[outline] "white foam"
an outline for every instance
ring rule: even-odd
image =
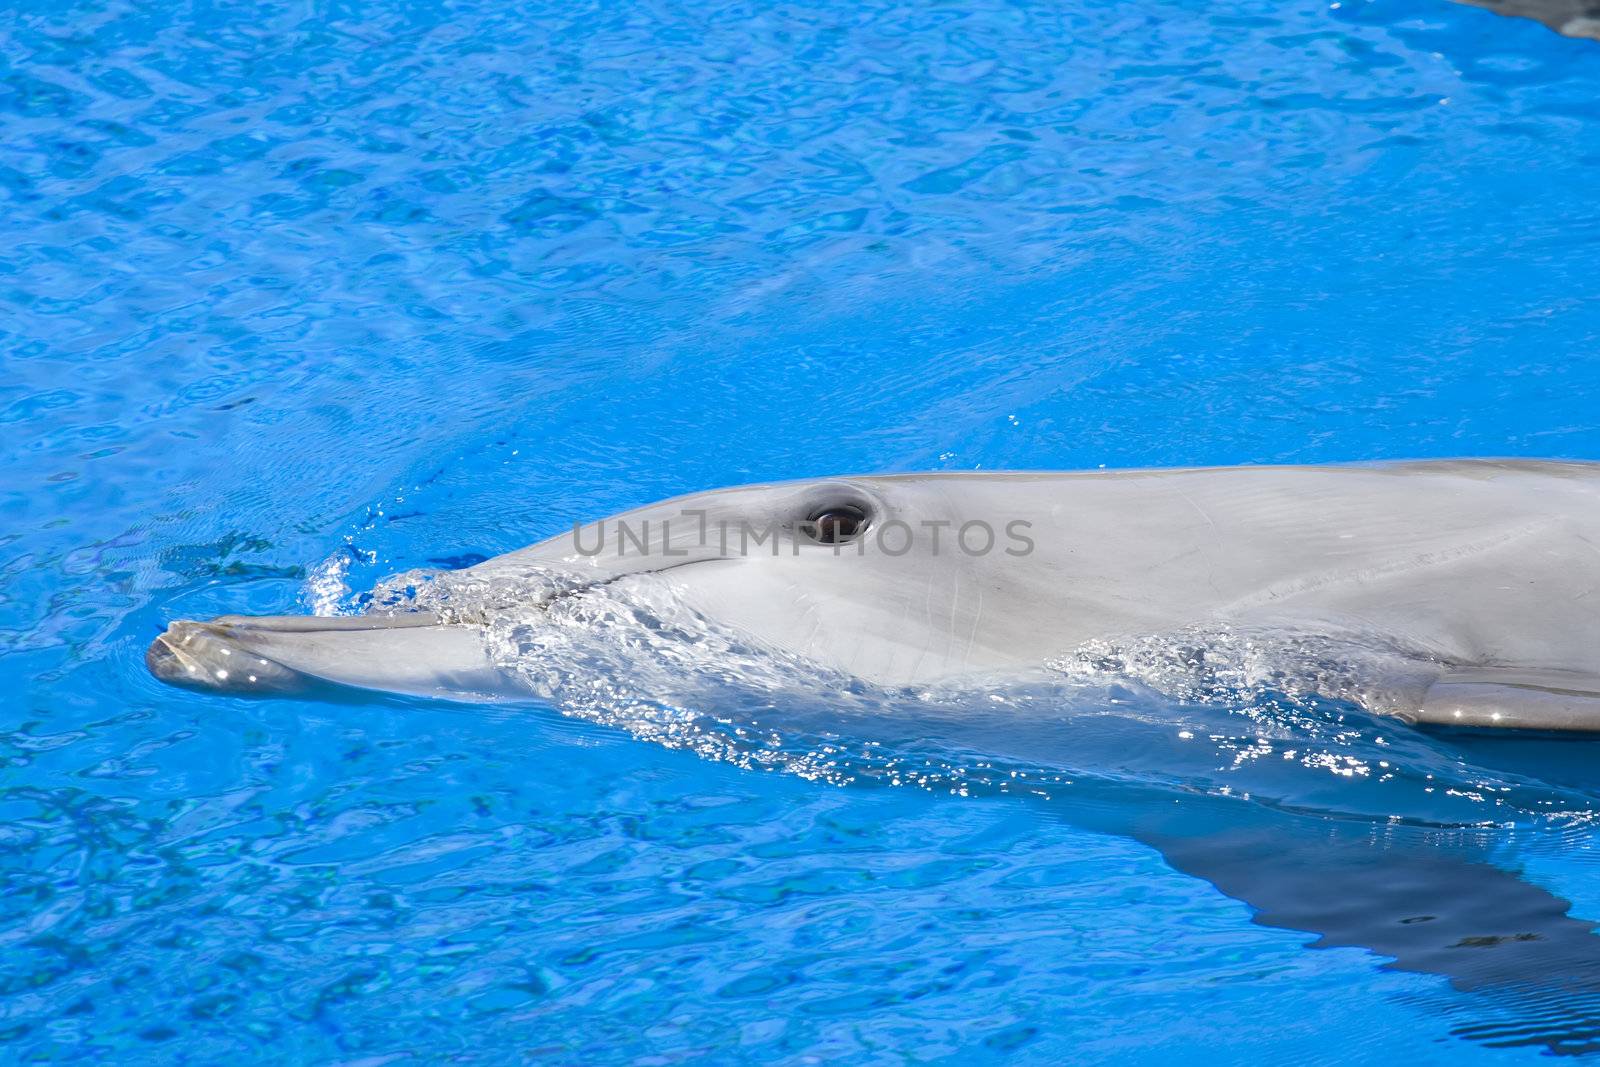
[[[334,616],[347,613],[351,592],[347,579],[352,560],[351,552],[347,547],[336,552],[309,570],[301,598],[311,613],[318,616]]]

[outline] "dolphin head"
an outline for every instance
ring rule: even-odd
[[[565,576],[555,596],[579,598],[601,587],[616,593],[647,594],[743,638],[869,682],[894,685],[916,684],[1025,662],[1037,640],[1030,618],[1014,606],[1039,599],[1039,574],[1028,565],[1035,548],[1033,517],[1015,504],[1027,496],[977,476],[901,475],[840,478],[739,487],[683,496],[586,524],[531,547],[480,564],[469,573],[490,582],[532,571]]]
[[[932,475],[850,477],[738,487],[683,496],[584,524],[530,547],[440,577],[454,601],[399,604],[400,609],[332,619],[224,617],[210,622],[176,622],[152,644],[146,659],[154,675],[177,685],[239,693],[294,693],[314,683],[469,699],[498,699],[527,690],[486,643],[494,626],[514,617],[519,635],[557,659],[574,647],[542,640],[587,629],[585,651],[639,637],[614,624],[619,613],[648,628],[678,619],[682,646],[714,633],[719,637],[683,651],[657,633],[653,647],[670,655],[716,657],[718,648],[770,652],[877,685],[913,685],[1040,661],[1041,622],[1029,608],[1057,584],[1040,573],[1033,530],[1044,515],[1027,512],[1026,475]]]

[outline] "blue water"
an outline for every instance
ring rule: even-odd
[[[845,472],[1320,461],[1477,454],[1599,458],[1600,46],[1441,1],[883,4],[148,3],[17,3],[0,26],[0,693],[0,1059],[15,1062],[694,1062],[1111,1061],[1534,1060],[1553,1046],[1485,1041],[1470,1026],[1510,1007],[1354,948],[1309,949],[1310,934],[1253,923],[1251,908],[1051,796],[824,782],[717,761],[538,707],[493,712],[426,701],[253,702],[165,689],[145,674],[142,649],[169,619],[333,609],[389,572],[466,564],[638,503],[729,483]],[[1594,835],[1600,783],[1578,781],[1558,827],[1469,793],[1487,772],[1450,742],[1367,723],[1354,741],[1263,718],[1254,705],[1206,712],[1234,725],[1228,743],[1168,776],[1207,796],[1226,792],[1254,731],[1306,729],[1360,763],[1383,730],[1489,823],[1477,844],[1505,868],[1600,918]],[[1309,760],[1283,791],[1382,825],[1424,793],[1384,794]],[[1060,757],[1060,777],[1120,768]]]

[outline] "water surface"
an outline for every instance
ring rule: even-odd
[[[0,595],[1,775],[0,1028],[8,1059],[135,1062],[468,1060],[975,1060],[1164,1062],[1196,1047],[1218,1060],[1377,1058],[1456,1063],[1586,1049],[1581,1021],[1388,968],[1360,947],[1316,949],[1061,795],[1090,771],[1133,817],[1179,788],[1219,805],[1239,778],[1348,824],[1448,823],[1445,838],[1401,835],[1404,857],[1466,848],[1600,918],[1591,824],[1600,801],[1581,757],[1447,739],[1247,691],[1207,703],[1129,691],[1132,711],[1067,731],[1019,726],[950,738],[797,731],[788,741],[896,742],[887,759],[943,767],[939,775],[801,777],[641,741],[613,721],[411,702],[243,702],[163,689],[144,675],[142,648],[170,618],[333,609],[389,572],[466,564],[631,505],[725,483],[861,471],[1323,461],[1481,454],[1597,458],[1599,66],[1594,44],[1449,3],[870,4],[234,4],[22,3],[0,31],[0,428]],[[947,774],[1028,763],[1062,780],[1046,792],[952,787]],[[1402,748],[1407,774],[1380,788],[1377,737]]]

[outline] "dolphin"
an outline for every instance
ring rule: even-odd
[[[1050,675],[1087,661],[1136,666],[1140,647],[1205,658],[1209,641],[1292,650],[1275,679],[1411,723],[1488,729],[1448,732],[1463,744],[1533,745],[1538,783],[1557,754],[1588,763],[1557,731],[1600,731],[1600,463],[1512,460],[1458,460],[1313,467],[1274,466],[1126,471],[898,474],[758,485],[692,494],[588,524],[449,576],[469,596],[424,610],[371,610],[361,617],[240,617],[175,622],[148,647],[147,665],[161,680],[227,694],[337,695],[359,689],[470,701],[526,700],[538,693],[497,647],[492,611],[507,607],[536,630],[594,626],[602,641],[634,639],[633,630],[603,628],[621,605],[648,604],[636,621],[669,639],[641,644],[650,654],[692,660],[762,652],[830,691],[885,694],[885,728],[909,738],[951,728],[969,751],[994,750],[980,723],[917,720],[903,694],[923,688]],[[1254,922],[1315,933],[1315,947],[1360,946],[1389,959],[1391,968],[1443,976],[1482,1010],[1455,1032],[1491,1046],[1529,1044],[1567,1053],[1600,1043],[1600,937],[1565,901],[1505,867],[1480,825],[1299,809],[1294,804],[1112,782],[1107,791],[1081,787],[1061,813],[1087,829],[1130,837],[1254,909]],[[1084,734],[1044,721],[1024,735],[1025,755],[1092,744]],[[573,649],[558,642],[531,646],[556,657]],[[1585,787],[1555,808],[1583,809]],[[1117,733],[1111,743],[1141,745],[1140,735]]]
[[[745,486],[687,495],[614,516],[468,568],[459,577],[545,607],[605,590],[649,593],[748,641],[870,685],[901,688],[1039,670],[1075,649],[1154,635],[1227,633],[1325,643],[1329,649],[1381,651],[1370,674],[1327,694],[1409,722],[1496,729],[1600,731],[1600,463],[1453,459],[1359,465],[877,475]],[[222,617],[209,622],[177,621],[148,647],[147,664],[158,679],[231,693],[283,693],[323,684],[463,700],[526,699],[527,688],[486,650],[479,619],[422,611],[349,617]]]

